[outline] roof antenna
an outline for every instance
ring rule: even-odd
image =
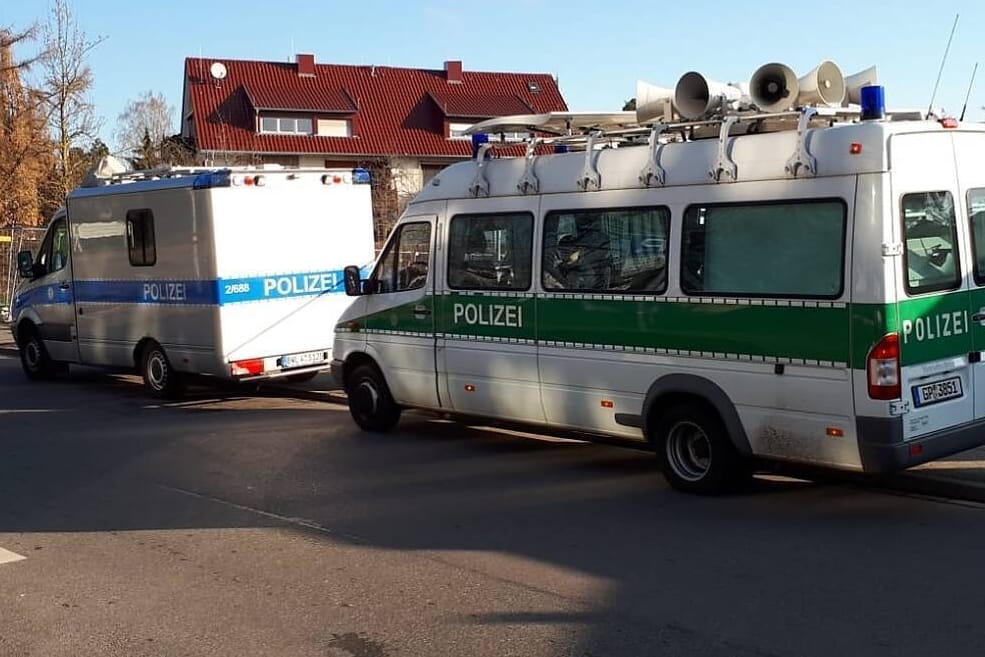
[[[976,61],[973,71],[964,103],[959,120],[963,122],[968,102],[973,86],[978,67],[978,63]]]
[[[955,30],[959,19],[959,14],[956,13],[955,19],[950,34],[937,78],[927,113],[929,117],[933,112],[933,105],[946,61]]]

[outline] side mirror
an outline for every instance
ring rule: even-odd
[[[359,267],[355,266],[346,266],[343,271],[344,285],[346,295],[351,296],[359,296],[364,294]]]
[[[23,278],[34,278],[36,273],[35,270],[32,253],[29,251],[22,251],[17,254],[17,262],[19,274]]]

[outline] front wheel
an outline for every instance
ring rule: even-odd
[[[385,432],[393,428],[399,420],[401,409],[394,400],[380,372],[372,365],[360,365],[355,368],[347,378],[346,389],[350,414],[359,427],[365,430],[375,432]]]
[[[736,482],[743,470],[740,456],[736,451],[723,424],[713,410],[697,403],[687,403],[668,409],[659,417],[653,430],[653,443],[662,472],[673,488],[685,492],[710,495],[725,492]]]
[[[141,364],[141,372],[145,386],[154,396],[165,399],[173,399],[181,396],[184,389],[182,375],[173,368],[162,347],[156,343],[151,343],[144,349]]]
[[[24,337],[20,340],[19,353],[23,371],[29,380],[49,380],[54,378],[59,369],[58,364],[51,359],[37,330],[32,329],[26,329]]]

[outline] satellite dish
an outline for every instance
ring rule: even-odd
[[[220,62],[213,62],[210,67],[210,73],[212,77],[216,80],[223,80],[227,74],[227,70],[225,65]]]

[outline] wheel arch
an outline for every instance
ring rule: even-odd
[[[349,376],[354,369],[362,365],[368,365],[376,369],[385,380],[386,378],[384,373],[378,362],[370,355],[363,351],[355,351],[347,355],[343,363],[342,375],[343,381],[343,385],[347,384]]]
[[[735,406],[722,388],[709,379],[696,375],[679,373],[666,375],[657,380],[650,386],[644,401],[642,413],[642,426],[644,435],[649,439],[650,432],[662,411],[684,400],[697,400],[707,405],[717,414],[724,425],[732,444],[740,454],[751,455],[752,451],[748,438]]]
[[[139,370],[142,365],[142,360],[144,351],[149,345],[154,344],[161,345],[158,341],[151,337],[145,336],[138,341],[133,350],[133,359],[134,367]]]

